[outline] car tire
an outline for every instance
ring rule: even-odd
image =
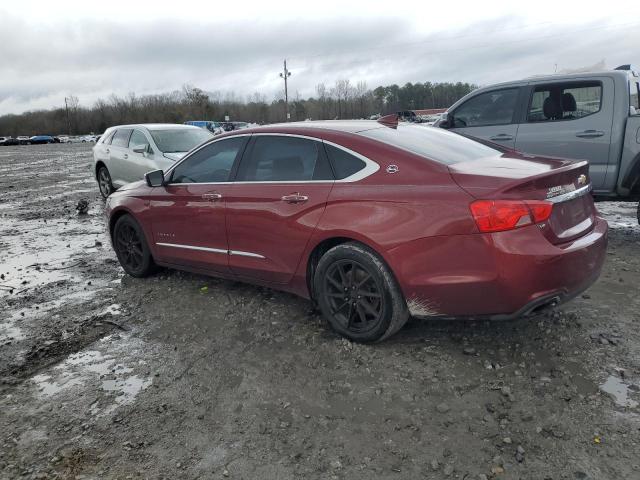
[[[335,246],[326,252],[319,260],[314,277],[314,297],[321,311],[333,329],[341,335],[355,342],[367,343],[385,340],[402,328],[409,317],[407,305],[400,288],[393,274],[382,258],[369,248],[359,243],[350,242]]]
[[[140,278],[148,276],[155,272],[157,268],[150,251],[143,230],[136,220],[131,216],[127,214],[120,217],[115,224],[112,234],[112,243],[118,259],[125,272],[134,277]]]
[[[103,165],[99,168],[97,172],[96,177],[101,195],[105,199],[115,190],[113,186],[111,177],[107,167]]]

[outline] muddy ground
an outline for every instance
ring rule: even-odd
[[[171,271],[143,280],[123,275],[104,232],[103,205],[93,178],[90,146],[75,144],[0,148],[0,478],[36,478],[431,479],[640,479],[640,233],[633,204],[604,202],[597,205],[611,223],[609,252],[602,277],[588,292],[561,308],[538,317],[498,323],[427,321],[411,320],[399,334],[382,344],[366,346],[349,343],[332,333],[306,300],[263,288]],[[89,214],[80,216],[74,208],[80,199],[89,200]]]

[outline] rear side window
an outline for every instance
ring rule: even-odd
[[[502,125],[512,123],[517,103],[519,88],[516,87],[485,92],[473,97],[458,107],[453,113],[453,124],[454,128],[474,127],[493,125]]]
[[[100,143],[107,144],[111,144],[113,137],[116,132],[116,130],[113,130],[106,135],[101,138]]]
[[[118,129],[114,135],[111,144],[117,147],[127,147],[130,135],[131,135],[132,129]]]
[[[571,82],[537,86],[532,93],[527,116],[529,122],[544,122],[560,120],[575,120],[596,113],[601,110],[602,90],[601,82]]]
[[[396,129],[384,127],[359,132],[359,134],[402,149],[443,164],[453,164],[503,154],[500,150],[496,149],[472,139],[455,133],[438,128],[413,125],[400,125]]]
[[[332,175],[325,156],[321,154],[321,144],[317,141],[302,138],[282,136],[257,136],[249,153],[242,161],[236,179],[238,181],[261,181],[266,182],[291,181],[332,180]]]
[[[235,137],[211,143],[197,151],[176,166],[172,174],[171,183],[212,183],[225,182],[229,181],[230,174],[235,160],[245,144],[246,137]]]
[[[365,168],[366,164],[364,161],[341,149],[325,143],[325,147],[335,174],[335,179],[340,180],[346,178]]]

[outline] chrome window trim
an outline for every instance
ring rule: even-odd
[[[230,255],[242,256],[254,258],[265,259],[266,257],[257,253],[234,250],[221,249],[205,247],[187,245],[181,244],[176,244],[161,242],[156,242],[156,245],[160,246],[200,251]]]
[[[346,147],[326,140],[321,140],[325,143],[334,147],[342,150],[349,154],[354,156],[365,162],[365,167],[351,175],[343,179],[335,180],[335,183],[352,183],[363,179],[371,175],[380,169],[380,165],[367,157]]]
[[[573,191],[571,191],[563,194],[548,198],[546,200],[553,203],[560,203],[572,200],[590,193],[593,185],[589,184]]]
[[[175,186],[188,185],[222,185],[245,184],[306,184],[329,183],[353,183],[368,177],[380,169],[380,165],[376,162],[344,146],[319,138],[305,135],[285,133],[268,133],[264,133],[242,134],[238,134],[213,140],[206,143],[188,153],[181,159],[169,168],[166,173],[167,177],[178,165],[203,148],[217,142],[224,140],[242,136],[282,136],[300,138],[306,139],[330,145],[340,149],[356,157],[365,162],[365,167],[357,172],[343,179],[324,180],[278,181],[239,181],[217,182],[187,183],[168,183],[167,185]]]

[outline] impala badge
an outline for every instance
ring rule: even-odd
[[[386,172],[392,174],[396,173],[399,171],[399,167],[397,165],[391,164],[392,165],[388,165],[386,169]]]
[[[587,176],[583,174],[582,174],[577,178],[578,185],[586,185],[587,181]]]

